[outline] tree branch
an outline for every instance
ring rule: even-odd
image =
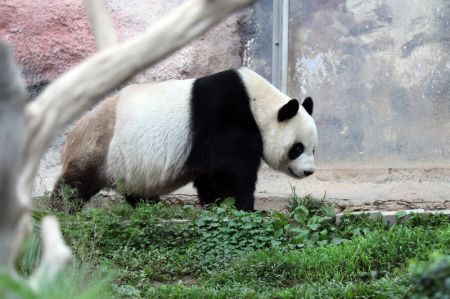
[[[33,289],[38,290],[40,286],[45,285],[44,282],[48,282],[54,280],[55,276],[67,265],[72,258],[72,251],[65,243],[62,236],[57,219],[52,216],[47,216],[42,220],[41,229],[41,236],[43,243],[43,253],[40,265],[33,274],[30,280],[30,284]]]
[[[50,84],[41,95],[25,107],[25,88],[8,45],[0,40],[0,234],[0,267],[5,267],[14,274],[13,263],[24,238],[31,229],[31,190],[40,160],[48,145],[61,129],[71,122],[82,112],[94,104],[104,95],[142,70],[165,57],[204,32],[210,27],[235,10],[251,4],[254,0],[191,0],[180,7],[172,14],[162,20],[143,35],[130,40],[124,44],[116,45],[111,33],[104,33],[111,24],[101,3],[97,1],[91,11],[106,15],[91,16],[98,40],[96,45],[100,48],[108,47],[79,65]],[[42,223],[43,256],[41,264],[31,278],[31,285],[37,290],[42,282],[52,280],[71,258],[72,252],[64,243],[56,218],[46,216]],[[109,21],[101,21],[106,16]],[[102,35],[110,37],[104,39]]]
[[[62,128],[71,122],[83,111],[95,104],[100,98],[113,89],[123,83],[142,70],[162,59],[204,32],[226,16],[237,10],[254,2],[256,0],[191,0],[182,5],[174,12],[157,23],[144,34],[119,45],[113,46],[99,52],[56,80],[35,100],[26,107],[26,116],[27,134],[24,145],[24,156],[28,157],[23,169],[19,184],[23,192],[22,196],[29,196],[31,188],[41,157],[50,142]]]
[[[117,39],[115,34],[112,20],[109,15],[104,0],[85,0],[85,4],[87,13],[91,24],[92,30],[94,34],[97,50],[101,50],[113,45],[117,44]]]
[[[24,110],[26,94],[24,82],[19,72],[8,44],[0,40],[0,143],[1,147],[0,152],[0,266],[11,270],[19,247],[23,239],[29,230],[30,224],[27,212],[30,202],[26,197],[24,201],[19,201],[17,197],[17,179],[21,165],[22,159],[20,154],[21,140],[24,128]]]
[[[1,146],[0,155],[0,267],[5,268],[11,273],[15,273],[13,265],[24,239],[31,231],[31,218],[29,212],[31,208],[31,202],[29,197],[22,197],[23,201],[19,201],[18,197],[17,180],[22,163],[21,151],[23,132],[25,126],[24,117],[24,111],[26,95],[24,82],[15,63],[9,46],[4,42],[0,40],[0,89],[0,142]],[[56,218],[52,217],[45,217],[42,222],[43,258],[40,266],[35,273],[31,281],[33,287],[37,288],[41,282],[51,280],[65,266],[72,256],[72,252],[64,243]]]

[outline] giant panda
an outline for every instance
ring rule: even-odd
[[[63,183],[77,189],[79,197],[86,201],[104,187],[113,187],[120,181],[126,186],[125,198],[130,203],[167,194],[192,181],[197,190],[200,203],[204,205],[225,197],[234,197],[237,210],[254,210],[254,194],[258,171],[262,159],[272,168],[299,179],[309,176],[315,171],[314,152],[318,142],[316,125],[312,117],[313,103],[312,98],[306,98],[302,103],[282,93],[261,76],[247,68],[228,70],[197,79],[173,80],[157,83],[133,85],[126,87],[117,94],[105,100],[79,120],[68,135],[62,150],[62,173],[55,187],[53,197],[57,198]]]

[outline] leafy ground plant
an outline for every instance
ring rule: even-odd
[[[433,253],[427,262],[413,262],[410,266],[410,272],[412,273],[413,289],[413,294],[412,298],[422,298],[445,299],[450,299],[450,255],[442,255],[437,253]]]
[[[359,216],[345,215],[339,225],[335,225],[335,216],[333,208],[323,200],[315,201],[312,197],[302,198],[297,197],[286,212],[248,213],[234,209],[232,199],[228,199],[220,206],[213,206],[208,209],[201,209],[191,206],[166,206],[162,204],[139,204],[136,208],[117,203],[102,209],[90,208],[72,215],[63,212],[59,214],[65,237],[75,251],[78,261],[89,269],[83,278],[86,282],[97,273],[114,273],[114,279],[108,286],[114,297],[121,298],[368,298],[394,298],[412,296],[414,282],[407,266],[411,258],[421,262],[426,261],[431,250],[449,254],[450,242],[449,219],[441,215],[414,216],[391,227],[380,219],[371,220],[364,214]],[[31,267],[36,253],[28,256],[23,267],[25,273]],[[35,218],[46,213],[35,213]]]
[[[272,247],[278,247],[287,240],[284,232],[284,228],[288,223],[287,219],[281,214],[272,214],[272,217],[266,217],[261,212],[250,213],[236,210],[231,204],[218,207],[212,207],[211,210],[203,212],[192,224],[190,227],[191,232],[199,237],[193,245],[192,249],[201,268],[205,270],[209,270],[223,266],[243,254],[265,248]]]

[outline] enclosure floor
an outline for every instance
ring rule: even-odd
[[[343,169],[333,170],[323,169],[319,170],[312,176],[302,180],[297,180],[281,173],[274,171],[264,164],[260,171],[255,195],[256,199],[256,210],[283,210],[294,187],[298,196],[310,194],[320,198],[324,197],[335,205],[338,211],[382,210],[386,211],[412,209],[438,210],[443,209],[450,209],[450,168],[412,169]],[[36,183],[34,193],[37,197],[42,196],[44,192],[51,190],[59,170],[57,164],[40,172],[39,179]],[[168,195],[161,197],[164,201],[183,204],[184,203],[197,203],[196,190],[190,184]],[[103,192],[94,198],[92,205],[100,205],[115,197],[112,192]]]
[[[312,176],[302,180],[297,180],[281,173],[273,171],[265,165],[260,170],[256,193],[256,209],[261,210],[282,210],[286,205],[293,188],[299,196],[310,194],[320,198],[324,197],[335,205],[338,211],[380,210],[389,211],[394,210],[417,209],[433,210],[450,209],[450,169],[387,169],[329,170],[325,169],[319,170]],[[167,201],[196,201],[195,190],[190,184],[163,198]]]

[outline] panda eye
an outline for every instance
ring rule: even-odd
[[[295,143],[291,148],[288,153],[288,155],[289,159],[293,160],[300,156],[303,152],[305,147],[304,146],[302,143]]]

